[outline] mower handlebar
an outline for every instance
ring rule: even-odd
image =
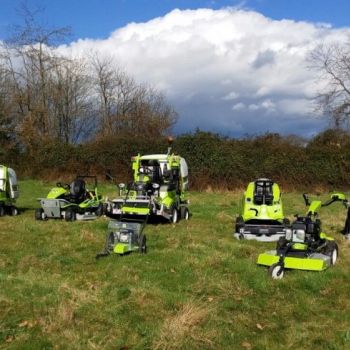
[[[302,195],[304,199],[305,203],[306,206],[310,206],[310,203],[308,195],[309,194],[303,193],[303,195]]]

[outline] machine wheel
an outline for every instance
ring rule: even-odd
[[[173,208],[171,220],[171,222],[175,224],[176,223],[177,223],[179,218],[178,217],[178,210],[175,208]]]
[[[17,216],[18,214],[18,208],[14,206],[12,206],[11,209],[10,213],[12,217],[13,216]]]
[[[284,276],[284,268],[279,262],[270,266],[268,270],[268,274],[274,279],[282,279]]]
[[[141,254],[145,254],[147,253],[147,249],[146,236],[143,234],[141,234],[139,238],[139,251]]]
[[[180,209],[180,215],[181,219],[183,219],[187,221],[188,219],[189,221],[189,209],[186,207],[182,206]]]
[[[334,241],[330,241],[327,246],[325,254],[329,256],[330,256],[331,260],[331,265],[335,265],[338,257],[338,246]]]
[[[0,217],[5,215],[5,207],[2,205],[0,205]]]
[[[35,220],[43,220],[44,212],[45,211],[41,208],[37,208],[35,211]]]
[[[278,241],[277,242],[277,251],[280,250],[280,249],[285,247],[288,242],[286,238],[284,237],[280,237]]]
[[[100,203],[98,207],[95,212],[96,216],[100,217],[101,216],[103,215],[104,211],[103,205]]]
[[[242,217],[243,216],[239,216],[236,218],[235,231],[234,233],[240,233],[240,227],[241,229],[244,225],[244,221]]]
[[[76,219],[76,215],[75,211],[71,208],[67,208],[65,212],[65,220],[68,221],[75,221]]]

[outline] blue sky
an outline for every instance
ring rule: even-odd
[[[174,131],[179,132],[192,131],[197,127],[231,136],[269,132],[288,134],[292,133],[308,137],[313,135],[329,125],[329,120],[315,111],[314,96],[324,88],[315,75],[308,67],[308,55],[318,44],[348,43],[350,35],[350,0],[245,0],[241,1],[227,0],[84,0],[26,0],[31,9],[39,4],[45,11],[42,23],[57,27],[68,26],[72,28],[73,35],[60,49],[62,54],[80,58],[87,57],[93,52],[108,58],[113,57],[116,64],[139,82],[150,85],[163,92],[179,114],[179,119]],[[16,0],[0,0],[0,40],[5,38],[9,26],[19,22],[16,8],[21,2]]]
[[[217,9],[228,6],[237,6],[254,10],[274,19],[290,19],[315,22],[326,22],[335,27],[349,26],[350,0],[249,0],[243,1],[227,0],[99,0],[27,0],[26,3],[31,7],[40,6],[45,9],[45,17],[48,23],[59,26],[71,26],[74,38],[105,38],[114,30],[125,25],[130,22],[144,22],[156,17],[163,16],[174,8],[185,9],[210,8]],[[16,9],[22,1],[16,0],[0,0],[0,38],[6,37],[8,25],[18,22],[18,15]]]

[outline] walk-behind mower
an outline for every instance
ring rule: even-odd
[[[104,250],[100,253],[96,255],[96,259],[107,256],[113,253],[120,255],[122,255],[136,251],[142,254],[146,254],[147,252],[146,236],[143,232],[147,219],[141,220],[134,219],[131,221],[122,218],[119,220],[110,220],[108,227],[108,232],[106,238],[105,246]]]
[[[129,185],[119,184],[119,197],[107,202],[106,214],[112,217],[129,216],[129,218],[141,216],[155,216],[162,217],[174,223],[181,219],[187,220],[189,216],[188,202],[186,195],[188,188],[188,168],[185,159],[177,155],[171,154],[171,148],[169,148],[167,154],[138,155],[132,158],[133,181]]]
[[[9,214],[13,216],[18,215],[18,210],[16,206],[15,207],[16,200],[19,196],[18,184],[16,174],[14,170],[3,165],[0,165],[0,216],[4,216],[5,214]]]
[[[35,220],[46,220],[50,218],[60,219],[64,218],[66,221],[83,220],[89,220],[94,219],[103,214],[103,197],[98,193],[96,176],[77,176],[71,184],[65,184],[57,183],[55,187],[51,189],[46,198],[38,198],[42,207],[35,210]],[[89,191],[86,186],[86,180],[92,180],[94,189]]]
[[[242,199],[241,211],[241,215],[237,217],[236,222],[234,236],[238,239],[252,239],[260,241],[276,241],[285,235],[284,228],[289,224],[289,220],[284,217],[281,194],[278,184],[269,179],[263,178],[258,179],[249,183]]]
[[[277,243],[276,250],[268,251],[259,255],[257,263],[261,265],[269,266],[268,274],[275,279],[281,279],[284,275],[285,269],[293,269],[317,271],[322,271],[335,264],[338,256],[338,247],[333,239],[325,234],[321,229],[321,222],[318,218],[318,213],[321,207],[327,206],[335,202],[346,202],[345,195],[341,193],[336,193],[331,196],[331,199],[323,203],[319,200],[315,200],[310,203],[307,194],[303,195],[306,205],[309,206],[306,216],[302,216],[296,215],[296,220],[292,223],[291,227],[285,229],[285,237],[281,237]]]

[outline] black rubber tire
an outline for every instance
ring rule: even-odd
[[[238,216],[236,219],[235,228],[235,232],[233,233],[240,233],[240,228],[244,227],[244,221],[242,216]]]
[[[43,216],[44,210],[41,208],[37,208],[35,211],[35,220],[43,220]]]
[[[103,204],[100,203],[98,207],[95,212],[96,216],[100,217],[101,216],[103,215],[104,211]]]
[[[19,212],[17,207],[13,206],[12,206],[10,210],[11,217],[12,216],[17,216]]]
[[[268,272],[269,276],[273,278],[274,279],[282,279],[284,275],[284,270],[285,270],[283,266],[282,266],[279,262],[274,264],[269,267]]]
[[[142,234],[141,234],[139,238],[139,253],[144,254],[148,253],[147,252],[147,244],[146,235]]]
[[[180,216],[181,220],[187,220],[185,221],[189,220],[189,209],[187,207],[183,206],[180,209]]]
[[[288,242],[288,240],[284,237],[280,237],[278,241],[277,242],[277,246],[276,244],[277,251],[280,249],[285,247]]]
[[[65,219],[68,223],[69,221],[71,222],[76,220],[76,214],[73,208],[67,208],[65,212]]]
[[[330,256],[331,260],[331,265],[335,265],[337,261],[339,254],[338,246],[336,242],[334,241],[328,241],[327,244],[325,251],[325,254],[329,256]]]
[[[4,216],[5,214],[5,209],[4,205],[0,205],[0,217]]]
[[[175,208],[173,208],[172,213],[172,215],[170,221],[174,224],[178,222],[179,220],[179,213],[177,209]]]

